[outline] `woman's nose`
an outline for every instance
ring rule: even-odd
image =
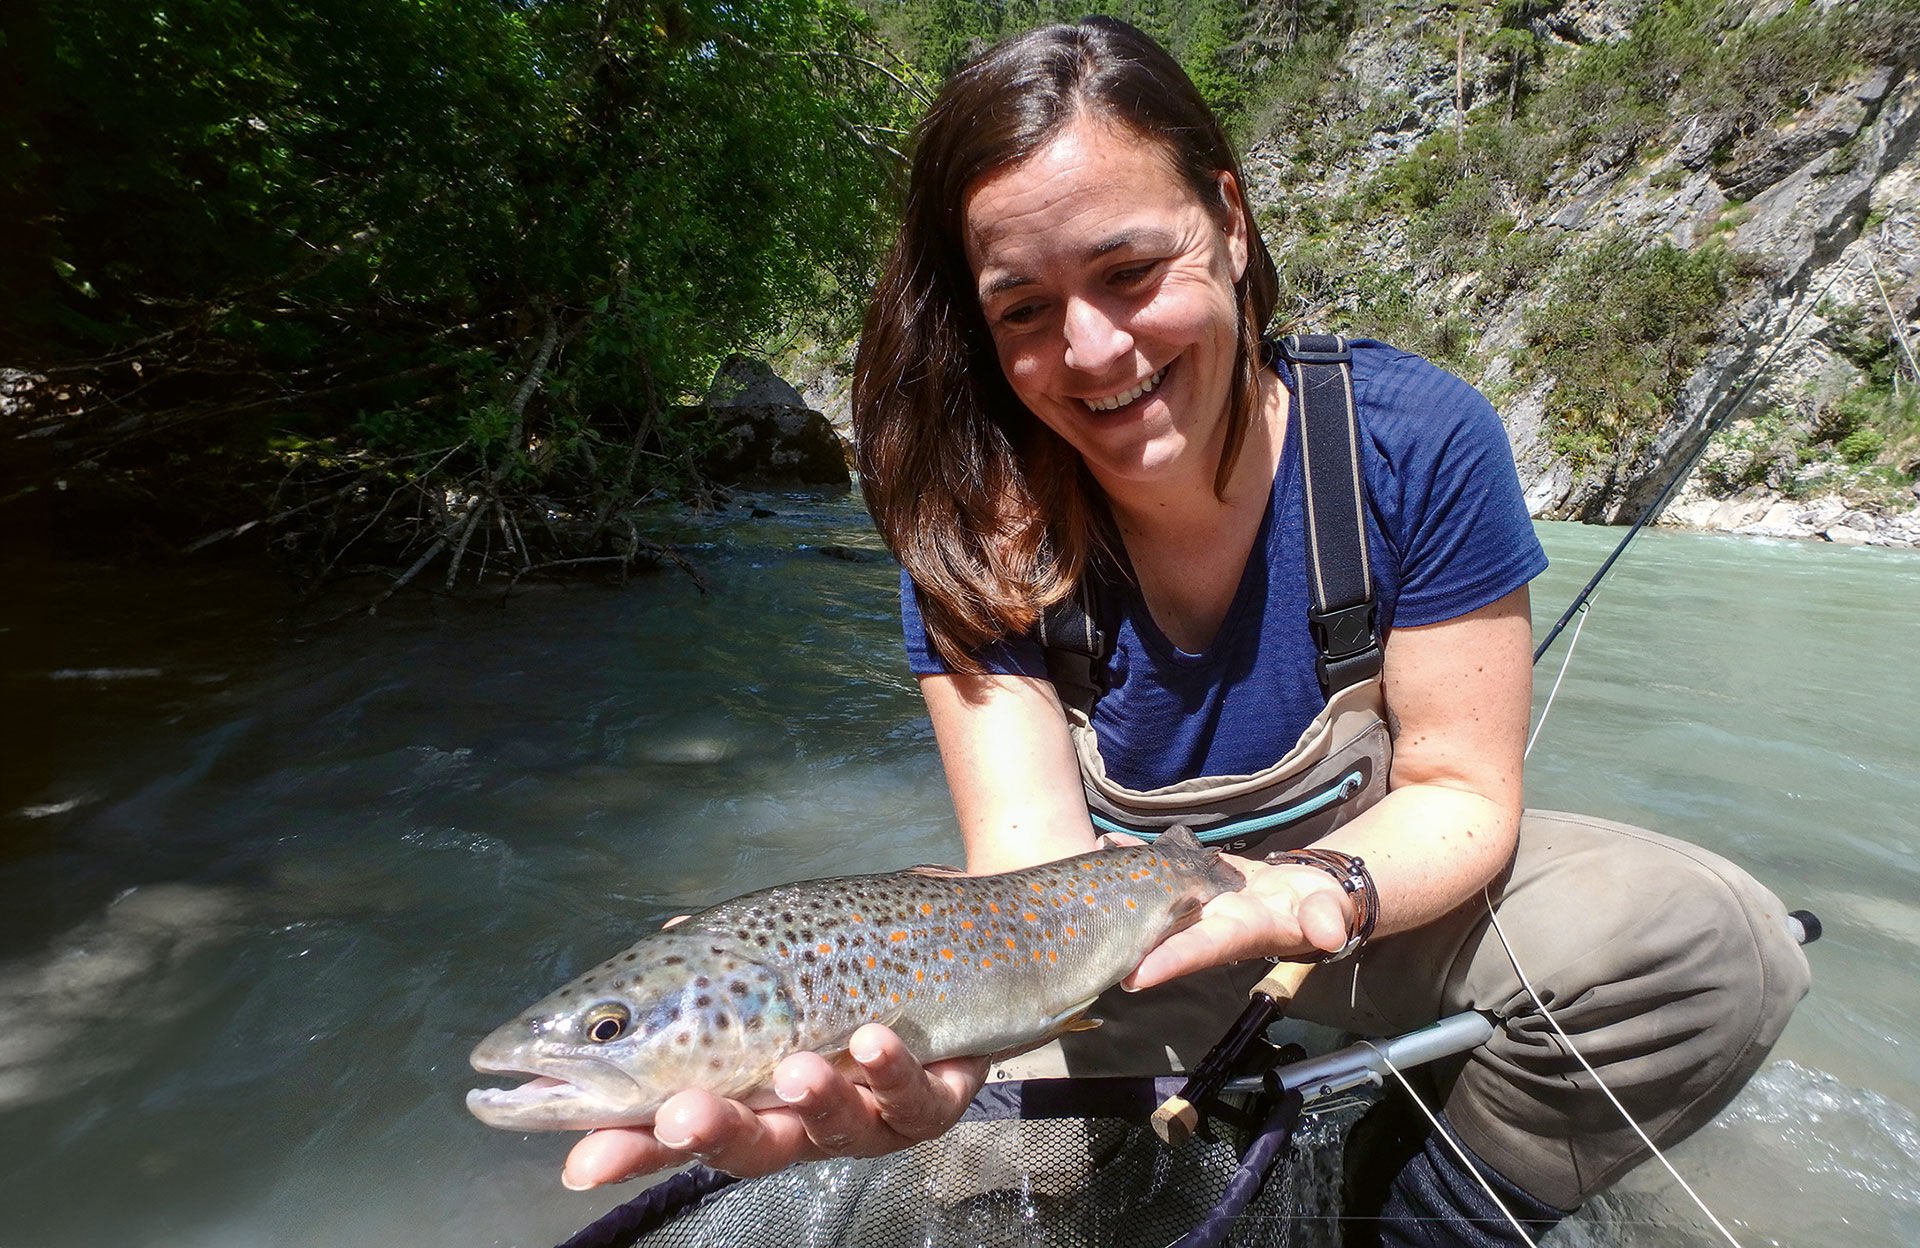
[[[1100,372],[1133,349],[1133,340],[1115,317],[1095,303],[1084,299],[1072,298],[1067,301],[1064,318],[1065,360],[1068,367],[1084,372]]]

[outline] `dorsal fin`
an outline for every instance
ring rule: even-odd
[[[1163,846],[1190,853],[1198,853],[1208,851],[1206,847],[1185,824],[1176,824],[1160,835],[1155,842],[1155,846]]]
[[[966,871],[960,868],[944,864],[919,864],[906,869],[905,874],[912,874],[944,878],[968,875]]]

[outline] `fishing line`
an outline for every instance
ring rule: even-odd
[[[1802,304],[1742,388],[1705,426],[1698,444],[1669,476],[1656,495],[1536,647],[1532,657],[1535,665],[1576,614],[1581,616],[1540,717],[1525,747],[1523,759],[1531,754],[1569,667],[1594,593],[1639,531],[1654,519],[1704,455],[1714,436],[1755,390],[1773,362],[1793,338],[1802,323],[1837,280],[1856,265],[1855,259],[1839,265],[1813,298]],[[1531,983],[1498,917],[1489,891],[1482,889],[1489,918],[1516,973],[1539,1012],[1654,1157],[1733,1248],[1741,1248],[1738,1241],[1655,1144],[1565,1032]],[[1416,1094],[1414,1102],[1437,1128],[1436,1117]],[[1489,1185],[1462,1153],[1461,1159],[1484,1187]],[[1458,1147],[1449,1136],[1446,1141],[1460,1154]],[[1394,1071],[1404,1087],[1407,1081]]]
[[[1567,673],[1591,604],[1590,600],[1579,605],[1580,620],[1576,624],[1560,668],[1538,720],[1523,752],[1523,761],[1529,757],[1550,713],[1554,699]]]
[[[1534,1005],[1560,1038],[1642,1142],[1733,1248],[1741,1248],[1738,1241],[1654,1143],[1582,1054],[1551,1012],[1525,973],[1499,920],[1489,892],[1483,888],[1483,895],[1492,924],[1515,970]]]
[[[1362,1041],[1379,1054],[1383,1063],[1399,1082],[1403,1090],[1427,1119],[1433,1130],[1448,1146],[1468,1172],[1472,1175],[1528,1248],[1536,1248],[1535,1242],[1496,1192],[1479,1167],[1446,1127],[1440,1123],[1437,1116],[1424,1102],[1401,1071],[1383,1049],[1369,1041]]]

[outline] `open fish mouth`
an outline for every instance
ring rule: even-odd
[[[562,1130],[601,1126],[627,1126],[651,1124],[652,1109],[641,1112],[633,1106],[635,1088],[631,1080],[615,1068],[599,1069],[585,1068],[562,1075],[533,1071],[520,1066],[486,1060],[477,1054],[472,1059],[473,1068],[481,1073],[523,1077],[523,1081],[513,1086],[473,1088],[465,1094],[468,1110],[484,1124],[511,1130]]]

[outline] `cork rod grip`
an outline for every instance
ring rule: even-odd
[[[1150,1121],[1155,1134],[1168,1145],[1180,1145],[1198,1130],[1201,1116],[1199,1105],[1210,1102],[1219,1092],[1248,1043],[1288,1009],[1315,963],[1280,961],[1250,990],[1248,1007],[1220,1042],[1213,1047],[1187,1080],[1180,1093],[1167,1099],[1154,1111]]]

